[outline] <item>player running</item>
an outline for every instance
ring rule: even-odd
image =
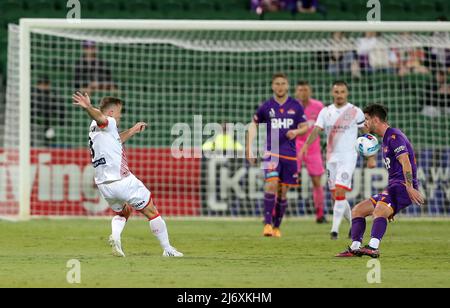
[[[381,193],[376,195],[371,198],[360,203],[353,209],[352,244],[346,251],[337,255],[337,257],[358,257],[363,255],[367,255],[373,258],[377,258],[380,256],[379,247],[381,241],[387,229],[388,220],[392,221],[394,216],[402,210],[413,204],[424,205],[424,198],[418,190],[417,168],[415,156],[413,148],[409,140],[401,130],[390,127],[387,121],[387,110],[383,105],[375,104],[366,107],[364,110],[365,116],[365,126],[369,131],[383,138],[382,149],[384,162],[389,174],[389,181],[387,189]],[[361,248],[366,227],[366,217],[373,215],[374,219],[371,235],[371,239],[367,247]]]
[[[269,237],[281,237],[280,225],[288,205],[287,200],[287,193],[290,187],[297,187],[297,169],[295,140],[298,136],[306,133],[308,129],[303,108],[297,101],[289,96],[289,84],[287,76],[281,73],[273,75],[272,82],[273,97],[261,105],[257,111],[249,128],[246,156],[251,165],[255,164],[256,160],[252,154],[252,145],[257,133],[257,126],[260,124],[267,124],[267,139],[266,152],[263,162],[266,184],[265,188],[264,211],[264,225],[263,235]],[[277,141],[279,146],[276,145]]]
[[[100,109],[93,108],[89,95],[78,92],[73,95],[74,105],[82,107],[93,120],[90,127],[89,140],[93,166],[95,170],[95,182],[101,194],[117,214],[112,220],[112,234],[110,238],[110,243],[113,248],[113,255],[120,257],[125,257],[121,244],[121,234],[131,213],[130,206],[144,215],[149,219],[151,231],[158,239],[164,251],[162,256],[169,257],[182,257],[183,255],[170,245],[166,224],[160,215],[153,202],[150,191],[129,170],[123,144],[133,136],[145,130],[147,123],[140,122],[130,129],[121,133],[118,130],[123,109],[124,102],[119,99],[111,97],[106,97],[101,100]]]
[[[327,150],[326,161],[329,188],[332,193],[332,197],[335,202],[333,210],[333,222],[331,232],[331,239],[335,240],[338,238],[339,228],[344,217],[351,223],[351,209],[346,197],[346,193],[352,190],[351,186],[354,171],[355,171],[358,155],[354,148],[358,135],[358,128],[363,129],[365,120],[364,115],[361,109],[348,102],[349,91],[347,83],[343,81],[338,81],[333,84],[332,91],[332,95],[334,99],[334,104],[326,107],[319,114],[315,127],[300,152],[300,157],[304,158],[307,154],[310,147],[318,137],[321,131],[325,131],[327,138]],[[377,165],[374,157],[368,158],[368,167],[373,168]]]
[[[321,151],[320,136],[310,145],[306,157],[297,156],[298,170],[298,176],[300,180],[301,178],[302,165],[305,163],[308,173],[311,178],[313,185],[313,199],[316,211],[316,223],[326,223],[326,219],[324,213],[324,189],[322,185],[322,176],[325,172]],[[310,97],[312,94],[312,89],[309,83],[305,81],[299,81],[296,88],[296,99],[302,104],[306,116],[309,129],[307,134],[297,137],[296,142],[297,153],[299,154],[308,137],[312,132],[320,112],[324,107],[323,103]]]

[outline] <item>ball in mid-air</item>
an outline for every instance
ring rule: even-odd
[[[376,155],[380,148],[380,145],[377,138],[373,135],[369,134],[365,134],[357,139],[355,146],[356,151],[360,154],[366,157]]]

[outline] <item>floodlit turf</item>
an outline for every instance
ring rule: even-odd
[[[381,284],[367,284],[368,258],[344,259],[333,258],[334,254],[343,250],[349,243],[345,237],[337,241],[330,241],[328,234],[330,225],[319,225],[305,221],[286,221],[283,230],[284,235],[281,239],[261,237],[262,225],[257,221],[190,221],[168,220],[168,225],[173,245],[185,254],[185,259],[166,259],[161,257],[162,252],[155,238],[150,233],[147,222],[142,220],[131,220],[124,231],[123,244],[127,258],[121,259],[111,256],[107,238],[110,233],[110,222],[105,220],[80,220],[54,221],[40,220],[23,223],[0,222],[0,287],[174,287],[179,288],[202,287],[262,287],[266,288],[313,287],[450,287],[450,221],[399,221],[389,226],[388,235],[382,244],[381,273]],[[71,285],[66,282],[67,262],[71,259],[78,259],[81,263],[81,285]],[[347,229],[347,225],[343,225],[342,230]]]

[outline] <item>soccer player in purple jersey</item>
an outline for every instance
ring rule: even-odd
[[[303,108],[299,102],[289,96],[289,84],[287,76],[281,73],[273,75],[272,82],[272,88],[274,96],[259,107],[249,128],[246,152],[247,159],[252,166],[257,162],[253,155],[252,146],[254,140],[257,134],[257,126],[260,124],[267,124],[267,139],[266,152],[264,156],[263,162],[266,184],[265,188],[264,211],[264,228],[263,235],[269,237],[281,237],[280,225],[288,205],[287,200],[287,194],[290,187],[298,187],[297,170],[297,162],[296,137],[304,134],[309,130]]]
[[[378,104],[374,104],[364,108],[365,120],[365,126],[369,131],[383,138],[382,147],[382,152],[385,165],[389,173],[389,181],[387,189],[381,193],[376,195],[371,198],[360,203],[353,209],[352,236],[352,245],[345,251],[335,257],[359,257],[365,255],[375,258],[379,258],[379,245],[387,229],[388,220],[392,221],[395,215],[412,204],[416,204],[420,206],[424,205],[424,198],[418,190],[417,169],[416,161],[414,151],[410,142],[403,132],[399,129],[390,127],[387,121],[387,109],[383,106]],[[368,245],[362,248],[361,247],[366,226],[366,217],[373,215],[374,219],[371,235],[371,239]]]

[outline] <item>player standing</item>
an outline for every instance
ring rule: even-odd
[[[360,203],[353,209],[352,244],[348,249],[342,253],[337,255],[337,257],[353,257],[367,255],[373,258],[379,258],[379,245],[387,229],[388,220],[393,220],[393,217],[402,210],[414,203],[420,205],[424,205],[424,198],[418,190],[417,168],[415,156],[413,148],[409,140],[401,130],[390,127],[387,121],[387,110],[383,105],[375,104],[366,107],[364,110],[366,120],[365,124],[370,133],[373,133],[383,138],[382,147],[382,151],[384,162],[389,174],[389,179],[388,188],[381,193],[376,195],[371,198]],[[366,217],[373,215],[374,219],[371,235],[371,239],[368,246],[361,248],[362,242],[366,227]]]
[[[295,140],[298,136],[306,133],[308,129],[303,108],[297,101],[289,96],[289,84],[287,76],[279,72],[272,77],[272,88],[274,96],[260,106],[255,115],[249,129],[246,156],[252,166],[257,162],[252,153],[252,145],[257,133],[257,126],[260,124],[267,124],[267,138],[266,153],[263,162],[266,184],[265,188],[264,211],[264,225],[263,235],[268,236],[281,237],[280,226],[287,207],[287,193],[290,187],[297,187],[297,169]]]
[[[109,239],[113,249],[113,255],[125,258],[121,244],[121,235],[130,214],[129,205],[149,218],[151,231],[158,239],[164,251],[162,256],[171,257],[182,257],[183,255],[170,245],[166,224],[158,212],[151,197],[151,192],[129,170],[126,155],[122,144],[136,134],[141,132],[147,127],[147,123],[139,122],[129,130],[119,133],[118,128],[120,123],[124,102],[119,99],[111,97],[102,98],[99,109],[92,107],[89,95],[78,92],[73,95],[74,105],[82,107],[93,120],[90,127],[89,140],[93,166],[95,170],[95,182],[100,192],[112,209],[117,214],[112,220],[112,234]]]
[[[325,172],[321,151],[320,136],[311,145],[305,158],[298,156],[298,177],[301,178],[301,173],[303,162],[305,163],[308,173],[311,178],[313,185],[313,198],[316,211],[316,223],[326,223],[324,212],[324,190],[322,184],[322,176]],[[309,129],[307,134],[297,137],[296,142],[297,153],[299,154],[308,137],[312,132],[320,112],[324,107],[323,103],[310,97],[312,94],[312,89],[309,83],[305,81],[299,81],[296,88],[296,99],[302,104],[306,116]]]
[[[332,95],[335,103],[321,110],[316,123],[315,127],[300,152],[301,158],[306,156],[309,148],[318,137],[321,131],[325,131],[327,138],[327,150],[326,161],[329,188],[332,193],[332,197],[335,202],[333,210],[333,222],[331,232],[331,239],[337,239],[341,222],[344,217],[351,223],[351,209],[346,197],[346,193],[352,190],[351,186],[353,176],[356,166],[358,155],[354,148],[358,135],[358,128],[364,128],[365,117],[361,109],[348,102],[349,91],[347,83],[343,81],[337,81],[333,84],[332,91]],[[373,168],[377,165],[374,157],[368,158],[368,167]]]

